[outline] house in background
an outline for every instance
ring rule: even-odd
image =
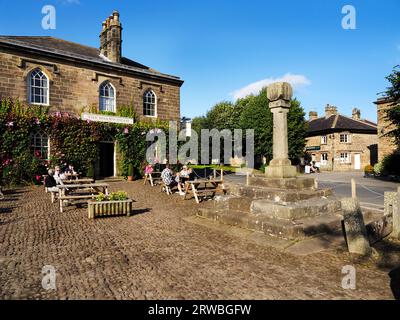
[[[105,120],[109,122],[119,121],[130,123],[129,119],[111,117],[122,106],[133,106],[140,119],[180,120],[180,91],[183,81],[178,77],[161,73],[153,69],[122,56],[122,27],[118,12],[114,11],[102,24],[99,49],[51,37],[33,36],[0,36],[0,98],[16,98],[29,105],[39,105],[48,106],[51,112],[67,112],[80,118],[83,109],[88,107],[107,112],[108,117],[100,117],[96,114],[85,114],[86,119],[97,121]],[[95,169],[99,176],[117,176],[117,155],[115,143],[111,137],[99,146],[100,156]],[[43,155],[50,157],[51,138],[43,131],[33,137],[33,148],[41,150]]]
[[[312,161],[320,162],[321,170],[338,171],[363,170],[366,165],[374,165],[377,161],[377,145],[378,141],[377,130],[377,125],[370,121],[361,118],[361,114],[359,109],[354,107],[351,118],[343,115],[338,114],[336,107],[328,104],[325,109],[325,115],[319,118],[317,112],[310,111],[309,115],[307,136],[306,141],[306,151],[311,157]]]
[[[377,106],[377,116],[378,122],[377,126],[378,132],[378,161],[381,161],[386,156],[391,154],[398,149],[396,145],[394,138],[387,135],[390,131],[394,129],[394,125],[388,120],[386,116],[386,111],[392,106],[392,101],[387,98],[383,97],[374,102]]]

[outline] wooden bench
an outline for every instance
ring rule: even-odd
[[[58,186],[59,190],[59,197],[58,195],[60,206],[60,212],[63,212],[63,208],[64,202],[68,202],[69,200],[80,199],[85,199],[89,200],[95,198],[99,194],[100,190],[108,196],[108,184],[104,183],[94,183],[92,184],[83,184],[61,185]],[[65,194],[68,189],[69,194]],[[87,192],[87,194],[82,194],[83,192]]]
[[[145,173],[144,180],[144,184],[146,184],[146,182],[149,182],[151,186],[153,186],[157,184],[159,184],[160,181],[162,181],[161,174],[161,172],[152,172],[154,173],[146,174]]]
[[[168,186],[163,182],[161,182],[161,192],[166,192],[168,196],[169,195],[172,195],[172,191],[170,187]]]
[[[59,198],[60,204],[60,212],[62,213],[63,211],[64,201],[75,200],[90,200],[95,198],[99,195],[95,194],[89,194],[85,195],[66,195],[62,196]]]

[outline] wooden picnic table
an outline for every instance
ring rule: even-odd
[[[89,184],[94,183],[94,179],[90,178],[83,178],[79,179],[72,180],[68,179],[62,179],[63,183],[66,184]]]
[[[184,199],[186,199],[187,195],[191,193],[194,197],[197,203],[199,203],[199,195],[205,195],[211,193],[213,197],[214,196],[216,192],[224,192],[224,184],[223,186],[224,181],[221,179],[222,180],[210,179],[211,180],[205,179],[199,179],[197,180],[186,181],[185,184],[185,194]]]
[[[80,175],[79,173],[64,173],[64,175],[66,178],[67,179],[74,179],[72,178],[78,179]]]
[[[58,185],[59,193],[59,197],[60,211],[62,214],[63,210],[64,201],[68,202],[70,200],[89,200],[97,197],[98,193],[102,192],[106,195],[108,195],[108,189],[109,185],[106,183],[91,183],[87,184],[76,184]],[[70,191],[68,195],[66,195],[66,190]],[[79,192],[81,193],[77,195],[73,192]]]
[[[151,172],[153,173],[145,174],[144,179],[144,184],[146,184],[146,182],[149,182],[151,186],[154,186],[155,182],[158,181],[162,180],[161,177],[161,172]]]

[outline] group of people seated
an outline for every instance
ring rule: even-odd
[[[60,167],[61,166],[55,166],[54,171],[53,169],[49,169],[44,183],[46,188],[51,192],[57,192],[58,190],[58,185],[64,185],[63,180],[64,179],[66,179],[68,175],[72,174],[76,174],[76,173],[73,166],[72,165],[68,165],[63,172]]]
[[[161,175],[162,182],[168,187],[172,188],[177,186],[178,191],[181,196],[185,195],[184,188],[186,180],[187,181],[193,180],[193,176],[194,174],[192,168],[188,168],[188,165],[183,165],[181,169],[177,172],[174,172],[171,168],[169,164],[166,164],[164,169],[162,170]],[[153,173],[154,170],[152,165],[148,164],[145,168],[144,173],[149,174]]]
[[[319,173],[320,171],[320,163],[318,162],[312,161],[311,163],[307,163],[305,166],[305,172],[306,174],[315,173]]]

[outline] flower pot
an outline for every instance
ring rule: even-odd
[[[91,218],[106,216],[110,216],[125,215],[130,216],[132,209],[132,205],[133,201],[131,198],[126,200],[101,201],[92,201],[94,200],[88,202],[88,217]]]
[[[127,176],[127,180],[129,181],[133,181],[133,176]]]

